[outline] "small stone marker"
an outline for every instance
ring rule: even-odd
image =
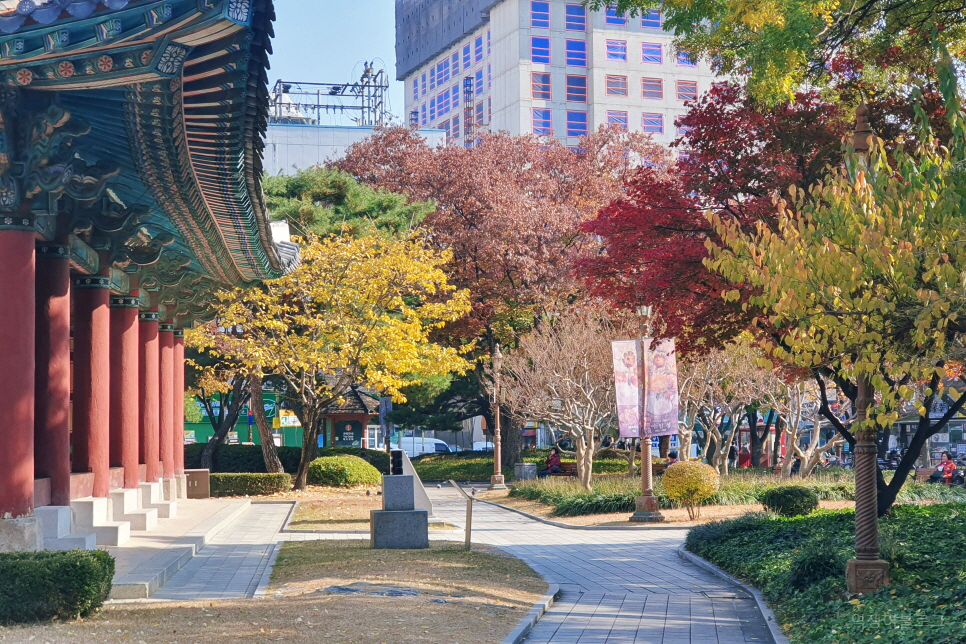
[[[370,531],[370,547],[374,549],[424,549],[429,547],[428,532],[428,511],[415,509],[414,480],[413,475],[384,475],[383,480],[383,510],[371,510]]]

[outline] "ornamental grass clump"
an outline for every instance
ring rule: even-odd
[[[662,486],[664,491],[671,500],[686,507],[691,520],[700,516],[700,504],[706,499],[716,493],[719,487],[719,476],[717,471],[711,466],[705,463],[690,461],[675,463],[668,467],[662,478]]]

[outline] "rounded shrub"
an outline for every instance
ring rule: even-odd
[[[688,509],[689,517],[693,519],[700,515],[699,508],[701,502],[715,494],[719,488],[719,476],[717,471],[708,464],[694,461],[673,463],[665,470],[661,482],[665,493],[671,500],[683,505]]]
[[[802,486],[780,486],[766,491],[762,498],[762,503],[767,510],[784,517],[804,516],[810,513],[818,507],[819,501],[818,497],[814,491]]]
[[[337,487],[348,487],[360,485],[380,485],[382,476],[378,470],[362,458],[349,455],[339,455],[318,458],[310,463],[308,471],[308,482],[312,484]]]

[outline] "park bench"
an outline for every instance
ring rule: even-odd
[[[918,468],[915,473],[915,478],[917,482],[926,482],[931,476],[931,475],[937,471],[937,468]]]
[[[577,463],[561,463],[559,472],[554,472],[549,475],[551,476],[564,476],[577,477]]]

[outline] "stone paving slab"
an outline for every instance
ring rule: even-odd
[[[531,520],[496,506],[476,504],[473,520],[473,542],[496,546],[524,560],[547,580],[560,585],[561,595],[522,641],[532,644],[775,644],[755,599],[731,583],[677,557],[677,549],[683,542],[687,530],[649,530],[603,531],[563,529]],[[305,533],[281,532],[292,504],[253,504],[241,517],[221,532],[160,590],[154,597],[180,600],[251,597],[266,572],[276,544],[286,541],[366,539],[369,535],[349,532]],[[429,489],[436,515],[453,525],[464,526],[465,502],[453,488]],[[461,531],[430,531],[431,540],[461,540]]]
[[[220,532],[159,590],[152,596],[157,599],[187,600],[237,598],[252,597],[265,570],[284,523],[292,507],[292,503],[260,503],[250,505],[245,512],[228,527]]]
[[[249,499],[188,499],[179,501],[179,514],[173,518],[160,520],[156,528],[146,532],[134,532],[132,538],[122,546],[105,548],[115,557],[116,570],[110,599],[136,599],[150,597],[197,554],[215,535],[247,510],[250,505]]]

